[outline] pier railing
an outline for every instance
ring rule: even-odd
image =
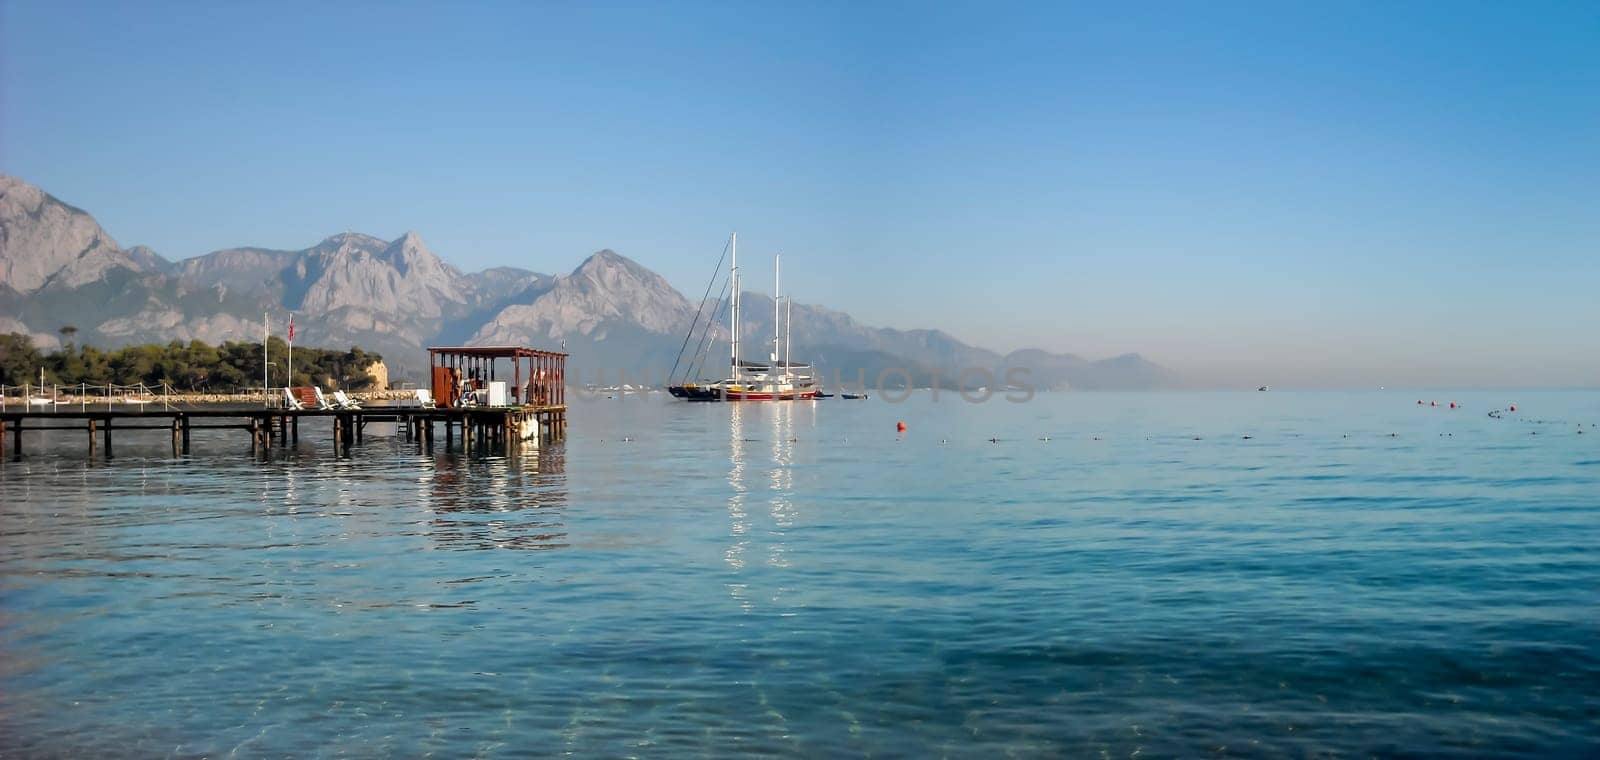
[[[172,388],[166,382],[154,388],[141,383],[134,385],[80,383],[76,384],[24,384],[20,386],[0,384],[0,412],[11,411],[53,412],[63,408],[85,411],[91,408],[111,410],[120,406],[134,405],[141,409],[158,404],[162,410],[170,410],[174,404]]]
[[[127,385],[100,383],[27,385],[0,384],[0,412],[21,412],[44,413],[70,409],[77,411],[115,409],[119,408],[172,410],[220,405],[251,406],[265,410],[286,409],[285,386],[274,386],[264,395],[260,388],[196,391],[179,389],[165,383],[153,386],[142,384]],[[416,389],[385,389],[350,392],[351,397],[362,402],[396,403],[417,403]]]
[[[271,387],[265,394],[259,389],[246,389],[235,392],[203,392],[181,391],[166,383],[153,386],[144,384],[126,385],[109,383],[47,384],[43,385],[29,383],[21,385],[0,385],[0,411],[50,412],[68,408],[81,411],[96,408],[103,410],[115,404],[133,405],[139,409],[150,408],[173,409],[187,404],[204,403],[258,404],[264,409],[280,409],[286,406],[283,387]]]

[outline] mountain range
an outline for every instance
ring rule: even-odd
[[[287,312],[296,314],[297,343],[329,347],[355,345],[383,354],[393,377],[418,377],[426,367],[426,345],[518,344],[569,351],[575,378],[600,383],[666,379],[700,307],[642,264],[607,249],[594,253],[566,275],[550,275],[509,266],[467,274],[436,255],[414,231],[391,240],[355,233],[336,234],[306,249],[230,248],[175,262],[143,246],[122,248],[89,214],[18,178],[0,175],[0,333],[23,332],[45,347],[54,346],[61,326],[77,327],[77,341],[109,346],[152,341],[255,341],[261,337],[263,316],[269,314],[281,336]],[[796,302],[791,327],[795,356],[813,359],[824,377],[863,378],[872,386],[884,371],[884,384],[943,385],[985,385],[977,368],[1001,377],[1010,368],[1028,369],[1027,382],[1036,388],[1137,389],[1172,387],[1180,382],[1173,373],[1133,353],[1100,361],[1030,349],[1003,354],[969,345],[940,330],[905,330],[865,326],[843,312]],[[746,291],[741,325],[746,335],[772,335],[772,296]],[[719,325],[714,335],[701,376],[718,377],[727,361],[726,331]],[[764,359],[766,345],[744,353]]]

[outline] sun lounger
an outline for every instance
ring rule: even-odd
[[[294,390],[286,386],[283,390],[285,398],[285,408],[293,410],[303,410],[305,407],[295,395]]]
[[[324,410],[329,410],[338,409],[337,405],[330,400],[321,390],[320,387],[313,386],[313,390],[317,401],[318,408]]]
[[[360,403],[352,399],[342,390],[337,390],[333,392],[334,402],[342,409],[361,409],[362,407]]]
[[[436,403],[429,389],[419,388],[415,390],[416,401],[424,408],[436,408]]]
[[[293,408],[302,410],[313,409],[320,407],[319,398],[316,393],[316,389],[309,386],[297,386],[290,389],[292,397],[298,402],[298,406],[292,407]]]

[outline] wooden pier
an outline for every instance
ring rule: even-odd
[[[407,441],[431,449],[441,431],[446,448],[459,447],[467,453],[510,452],[526,446],[536,447],[566,438],[566,405],[437,408],[394,406],[320,410],[205,408],[150,410],[103,410],[0,411],[0,458],[22,459],[24,431],[85,436],[89,453],[99,452],[107,459],[114,457],[114,431],[168,431],[173,455],[191,454],[193,430],[237,430],[248,433],[251,453],[259,454],[298,443],[301,425],[330,425],[336,453],[349,456],[353,445],[363,442],[369,423],[394,423]]]
[[[283,393],[282,408],[201,407],[148,409],[110,409],[110,391],[107,385],[107,409],[96,409],[82,398],[76,411],[51,396],[42,410],[28,407],[34,401],[25,392],[22,407],[16,411],[0,408],[0,459],[23,457],[23,431],[86,435],[91,456],[98,447],[108,459],[114,456],[113,431],[169,430],[173,455],[190,454],[193,430],[239,430],[249,432],[251,452],[263,453],[298,442],[301,423],[331,425],[335,450],[342,456],[363,440],[369,423],[395,423],[408,441],[431,449],[442,427],[445,447],[453,448],[459,435],[461,450],[474,453],[505,452],[566,438],[565,365],[567,354],[518,346],[429,347],[431,389],[417,391],[417,405],[363,406],[335,392],[337,404],[329,402],[319,388],[277,388]],[[273,398],[273,393],[263,388],[263,398]]]

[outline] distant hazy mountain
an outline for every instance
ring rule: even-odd
[[[177,340],[260,340],[262,313],[271,312],[274,334],[283,334],[286,312],[296,313],[297,342],[326,346],[357,344],[384,354],[393,374],[419,376],[425,366],[425,346],[433,344],[522,344],[570,351],[577,380],[615,382],[620,372],[661,383],[676,359],[698,307],[651,270],[608,249],[593,254],[567,275],[551,276],[509,266],[465,274],[440,258],[412,231],[392,241],[356,233],[338,234],[302,250],[232,248],[173,263],[144,246],[123,249],[87,214],[18,179],[0,175],[0,332],[25,331],[47,346],[63,324],[78,327],[78,340],[104,345]],[[827,378],[836,372],[852,384],[859,374],[873,385],[886,370],[885,383],[955,387],[962,369],[984,369],[998,378],[1009,367],[1027,367],[1034,387],[1115,388],[1170,387],[1178,382],[1170,372],[1133,354],[1102,361],[1032,350],[1003,355],[966,344],[938,330],[901,330],[864,326],[845,313],[796,303],[791,332],[795,357],[814,360]],[[772,301],[769,295],[747,292],[742,323],[750,358],[763,359],[771,349]],[[726,319],[720,320],[696,375],[720,377],[728,362]],[[680,376],[698,347],[690,346]],[[982,376],[969,372],[968,385]]]

